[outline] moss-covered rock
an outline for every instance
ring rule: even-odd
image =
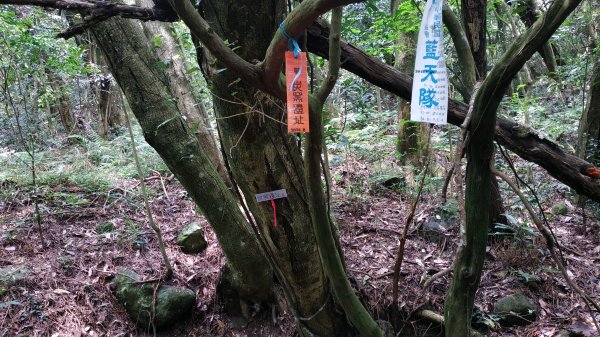
[[[31,272],[28,268],[23,266],[17,267],[10,267],[0,268],[0,285],[4,286],[9,287],[21,281],[27,277]]]
[[[177,239],[178,244],[181,248],[184,253],[189,254],[196,254],[201,252],[207,247],[207,243],[203,235],[202,229],[199,223],[195,222],[192,222],[180,233]]]
[[[139,275],[129,270],[122,269],[110,285],[114,288],[117,299],[126,309],[131,318],[135,321],[138,326],[144,329],[149,329],[153,324],[158,328],[166,328],[190,313],[195,303],[195,293],[190,289],[171,286],[159,286],[154,301],[154,284],[148,283],[138,283],[141,279]],[[154,320],[151,319],[153,310],[153,303],[155,303]]]
[[[109,221],[105,221],[105,222],[98,223],[96,226],[96,233],[99,234],[105,234],[114,231],[115,227],[113,223]]]
[[[494,312],[499,318],[498,322],[502,326],[509,327],[507,326],[526,325],[536,320],[538,312],[537,306],[530,301],[523,293],[516,293],[502,298],[494,304]]]
[[[556,204],[552,206],[552,213],[556,215],[564,215],[568,214],[568,207],[564,204]]]

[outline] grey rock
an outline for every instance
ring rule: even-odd
[[[449,231],[454,225],[454,224],[445,221],[440,219],[431,218],[423,224],[421,231],[422,233],[422,237],[426,240],[433,242],[442,242],[446,237]]]
[[[31,272],[27,267],[21,266],[16,267],[10,267],[0,268],[0,285],[4,286],[9,287],[25,279]]]
[[[509,295],[498,300],[494,305],[494,313],[499,317],[498,321],[500,325],[505,327],[525,325],[529,324],[537,319],[538,310],[537,306],[530,301],[524,294],[520,293]]]
[[[183,252],[187,254],[196,254],[202,252],[207,247],[207,243],[203,235],[202,229],[199,223],[195,222],[192,222],[180,233],[177,239],[177,242]]]

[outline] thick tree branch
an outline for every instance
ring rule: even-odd
[[[444,2],[442,11],[443,17],[443,21],[449,32],[451,38],[454,44],[461,71],[461,80],[464,87],[466,89],[464,93],[461,93],[467,103],[471,98],[471,93],[476,81],[476,70],[475,61],[471,52],[468,41],[461,24],[459,20],[446,2]]]
[[[498,142],[526,160],[536,163],[548,171],[553,177],[574,189],[579,193],[587,196],[600,203],[600,183],[580,173],[579,168],[583,166],[591,166],[588,162],[562,150],[560,146],[552,141],[538,134],[533,130],[527,127],[506,119],[498,118],[495,129],[495,138]],[[412,77],[407,75],[375,58],[366,54],[359,49],[342,41],[341,46],[341,55],[342,67],[364,79],[407,100],[411,100]],[[309,51],[322,57],[328,58],[328,29],[314,22],[308,30],[308,42],[307,47]],[[466,116],[468,108],[466,104],[453,100],[449,100],[449,122],[459,127]]]
[[[331,27],[331,33],[329,39],[329,55],[330,55],[328,71],[327,75],[323,83],[319,89],[316,97],[320,105],[324,104],[326,99],[334,87],[339,75],[340,65],[340,30],[342,18],[342,7],[339,7],[332,10]]]
[[[119,16],[125,18],[139,19],[145,21],[151,20],[156,21],[173,22],[179,19],[173,15],[172,11],[159,8],[146,8],[135,6],[108,2],[76,0],[0,0],[0,4],[8,4],[22,6],[24,5],[66,10],[78,12],[87,16],[105,16],[106,18],[114,16]]]
[[[286,18],[283,23],[286,34],[293,38],[297,37],[305,30],[322,14],[334,8],[353,3],[361,2],[363,0],[305,0],[293,10]],[[281,68],[284,58],[284,51],[287,50],[287,40],[278,29],[266,53],[263,65],[264,69],[264,84],[270,87],[269,93],[278,92],[282,90],[279,86],[279,80]]]
[[[32,6],[55,9],[66,10],[80,13],[84,17],[83,22],[74,25],[57,35],[58,38],[68,39],[83,32],[87,29],[111,17],[117,16],[145,21],[154,21],[173,22],[178,20],[176,13],[169,9],[153,7],[142,7],[101,1],[69,0],[0,0],[0,4],[9,4],[21,6],[25,5]]]
[[[193,35],[210,51],[212,55],[228,68],[229,71],[238,75],[244,82],[268,93],[273,94],[267,90],[261,79],[260,69],[257,66],[248,62],[233,52],[218,35],[200,15],[190,0],[168,0],[171,6],[188,27]],[[284,95],[276,95],[280,98]]]

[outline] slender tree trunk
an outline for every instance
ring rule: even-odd
[[[402,164],[406,164],[414,161],[419,162],[422,157],[426,156],[423,149],[427,148],[426,139],[422,135],[427,134],[427,130],[429,129],[429,125],[425,123],[418,123],[410,120],[410,104],[406,99],[398,98],[398,110],[397,114],[398,126],[396,149]],[[414,67],[415,36],[402,33],[398,38],[396,43],[398,47],[395,57],[394,66],[404,72],[411,72]],[[391,14],[394,15],[401,1],[393,0],[390,3]]]
[[[490,220],[489,208],[490,198],[489,184],[491,173],[490,165],[493,153],[493,136],[497,110],[507,88],[522,66],[542,44],[546,42],[566,18],[579,4],[580,0],[555,1],[543,17],[538,20],[523,34],[516,40],[496,64],[476,94],[473,106],[473,114],[470,125],[470,140],[467,147],[467,153],[469,160],[467,167],[466,209],[467,221],[465,240],[459,248],[454,267],[453,281],[445,303],[445,318],[446,328],[445,333],[447,337],[463,337],[469,334],[471,318],[475,295],[479,282],[484,260],[487,234],[487,225]]]
[[[591,78],[586,107],[580,121],[578,134],[577,155],[596,165],[600,165],[600,60],[596,60],[594,64]]]
[[[590,24],[588,28],[590,35],[590,44],[589,49],[593,51],[597,59],[593,62],[589,87],[586,106],[580,120],[579,128],[578,132],[577,155],[595,165],[600,166],[600,60],[598,57],[599,53],[595,51],[597,47],[596,41],[597,39],[597,26],[600,26],[596,20],[596,25]]]
[[[107,138],[109,131],[109,120],[111,112],[110,92],[111,90],[111,80],[109,76],[103,76],[101,75],[98,80],[97,86],[98,108],[98,131],[99,135],[103,138]]]
[[[56,76],[49,68],[45,70],[50,87],[52,90],[55,99],[51,102],[49,102],[50,107],[50,111],[57,113],[60,119],[62,125],[66,133],[69,134],[76,130],[76,123],[72,112],[70,98],[66,92],[65,94],[64,81]]]

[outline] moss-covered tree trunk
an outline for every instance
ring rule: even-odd
[[[429,128],[429,124],[410,121],[410,101],[400,98],[397,111],[398,127],[396,147],[396,151],[402,164],[410,163],[413,161],[419,162],[421,158],[426,157],[425,150],[427,147],[427,139],[422,136],[427,134]],[[396,42],[398,49],[395,56],[394,66],[404,72],[411,72],[414,68],[416,41],[415,33],[401,33]],[[391,1],[390,5],[391,13],[394,16],[401,1]]]
[[[598,59],[599,53],[595,51],[596,59],[593,64],[586,106],[580,120],[578,134],[577,155],[595,165],[600,166],[600,59]],[[590,49],[594,50],[597,48],[596,41],[597,37],[595,27],[589,27],[591,38],[591,42]]]
[[[153,42],[156,53],[161,62],[165,65],[165,70],[170,87],[177,98],[176,103],[179,109],[186,117],[186,121],[189,127],[195,132],[200,143],[204,151],[214,164],[221,176],[229,187],[231,184],[228,174],[216,143],[215,138],[206,109],[201,101],[197,99],[187,74],[183,57],[176,57],[183,52],[179,50],[179,45],[173,36],[174,32],[167,23],[153,21],[141,22],[147,38]],[[148,7],[153,7],[153,1],[149,0],[137,0],[136,4]]]
[[[241,83],[235,74],[227,70],[224,65],[210,58],[207,51],[203,50],[204,57],[202,67],[215,95],[214,106],[224,150],[235,179],[256,221],[274,264],[276,274],[282,285],[299,326],[299,332],[304,336],[339,336],[347,334],[349,330],[347,321],[335,305],[319,254],[314,232],[302,159],[296,136],[288,134],[281,102]],[[201,10],[207,21],[223,39],[231,42],[236,54],[251,62],[263,58],[280,23],[285,17],[285,1],[237,1],[202,2]],[[288,198],[275,200],[277,212],[277,227],[274,226],[274,212],[269,202],[256,203],[255,194],[279,189],[287,189]]]
[[[184,115],[175,103],[177,99],[169,87],[166,75],[143,32],[138,22],[114,18],[92,27],[92,32],[114,76],[126,96],[130,106],[141,126],[146,140],[159,154],[202,211],[214,230],[227,259],[228,273],[228,280],[237,295],[243,299],[258,302],[266,301],[271,295],[272,273],[250,226],[240,211],[238,203],[233,194],[225,184],[194,134],[185,121]]]

